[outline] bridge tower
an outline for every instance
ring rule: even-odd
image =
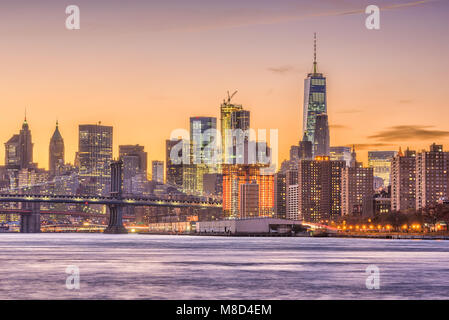
[[[27,210],[31,210],[31,213],[25,213],[21,214],[20,219],[20,233],[38,233],[41,231],[40,206],[40,202],[34,202],[28,203],[22,202],[22,209]]]
[[[110,216],[108,226],[103,233],[114,234],[126,234],[127,232],[126,228],[123,226],[122,215],[123,209],[123,205],[119,204],[111,204],[109,206]],[[123,162],[120,160],[111,162],[111,187],[110,196],[118,200],[122,200],[123,174]]]

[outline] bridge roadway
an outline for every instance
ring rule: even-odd
[[[72,216],[85,217],[102,218],[106,218],[107,216],[106,214],[96,213],[83,212],[77,211],[66,211],[46,210],[40,210],[40,214],[51,215],[59,215]],[[33,212],[32,210],[12,209],[0,209],[0,215],[13,215],[11,214],[21,215],[32,214]],[[129,219],[134,218],[134,216],[123,216],[124,219]]]
[[[132,197],[128,197],[122,193],[123,185],[123,161],[111,161],[111,183],[110,196],[49,195],[29,194],[10,194],[0,193],[0,203],[9,202],[18,202],[22,203],[22,210],[31,211],[31,213],[21,214],[21,218],[20,231],[26,233],[35,233],[40,232],[41,227],[40,218],[41,213],[40,206],[41,203],[91,204],[96,204],[107,205],[109,209],[109,219],[108,226],[104,232],[114,234],[127,233],[126,229],[123,225],[123,207],[128,206],[148,206],[171,207],[186,207],[209,208],[221,208],[222,204],[217,200],[205,201],[192,199],[190,200],[183,200],[156,198]]]
[[[222,208],[222,203],[215,200],[208,201],[190,200],[163,199],[157,198],[131,197],[125,197],[121,198],[104,196],[105,197],[98,196],[94,197],[90,196],[53,195],[51,196],[45,195],[23,194],[0,194],[0,202],[44,203],[55,203],[78,204],[91,204],[114,205],[139,206],[151,206],[174,207],[189,207],[212,208]]]

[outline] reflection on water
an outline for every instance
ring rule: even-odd
[[[449,294],[449,242],[441,241],[387,240],[318,238],[251,238],[129,235],[79,234],[0,234],[0,299],[7,299],[407,299],[447,299]],[[78,266],[81,274],[81,289],[76,291],[66,289],[66,268],[69,264]],[[367,290],[365,268],[372,263],[380,268],[380,290]]]

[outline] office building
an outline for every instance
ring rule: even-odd
[[[313,156],[313,146],[311,141],[310,141],[308,136],[307,133],[304,133],[303,138],[300,142],[299,145],[299,159],[302,160],[312,160]]]
[[[51,175],[56,175],[58,172],[60,167],[64,165],[65,156],[65,152],[64,141],[61,134],[59,130],[58,122],[56,122],[56,127],[54,132],[50,140],[49,149],[49,170]]]
[[[328,118],[327,114],[322,113],[317,115],[315,121],[315,131],[314,136],[315,134],[314,145],[314,156],[330,156],[330,140],[329,131]]]
[[[383,179],[383,187],[388,187],[390,184],[390,174],[391,162],[393,158],[397,152],[395,151],[368,151],[368,167],[373,168],[374,176]]]
[[[253,181],[258,185],[259,191],[259,217],[270,217],[274,215],[274,175],[265,175],[261,173],[261,169],[259,165],[223,165],[223,215],[228,219],[240,218],[241,185]]]
[[[307,135],[309,141],[315,146],[316,133],[315,131],[316,125],[316,116],[322,114],[327,114],[326,80],[323,74],[317,72],[316,45],[316,35],[315,33],[314,44],[314,54],[313,71],[309,73],[304,83],[304,95],[303,118],[303,134]]]
[[[350,147],[342,146],[333,146],[335,147],[330,147],[330,160],[335,161],[345,161],[347,166],[350,166],[351,162],[351,149]]]
[[[286,184],[286,176],[285,172],[279,172],[274,175],[274,211],[277,218],[285,219],[286,217],[287,190],[286,189],[287,185]]]
[[[164,162],[162,161],[155,160],[153,161],[152,162],[152,181],[160,183],[164,183]]]
[[[181,139],[174,139],[172,140],[166,140],[166,162],[165,160],[166,168],[166,183],[177,188],[182,189],[183,185],[183,177],[184,165],[182,159],[186,158],[185,154],[188,149],[188,142]],[[187,155],[187,162],[189,161],[189,157]]]
[[[254,181],[250,183],[245,183],[240,185],[240,219],[259,217],[259,185]]]
[[[25,117],[22,127],[19,134],[13,135],[5,144],[5,164],[8,168],[17,169],[22,169],[36,167],[33,163],[33,146],[31,134],[28,123]]]
[[[125,156],[132,156],[137,158],[138,159],[137,166],[137,170],[142,173],[147,173],[147,172],[148,155],[146,151],[145,153],[144,146],[136,145],[120,145],[119,148],[119,158],[123,158]]]
[[[83,187],[83,194],[104,195],[109,194],[109,188],[111,175],[110,164],[112,160],[113,136],[113,130],[112,126],[104,126],[99,123],[91,125],[79,125],[79,138],[78,157],[80,181]]]

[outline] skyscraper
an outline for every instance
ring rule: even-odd
[[[341,178],[341,198],[342,214],[343,216],[352,215],[372,215],[372,208],[369,206],[372,204],[374,195],[373,184],[373,168],[364,168],[361,162],[356,162],[356,154],[353,150],[351,165],[342,169]]]
[[[236,94],[236,92],[232,95],[228,94],[228,98],[221,103],[220,113],[221,117],[220,118],[222,145],[222,155],[223,163],[227,164],[231,164],[236,162],[236,153],[235,155],[236,147],[236,137],[233,135],[231,130],[239,130],[239,129],[244,131],[250,129],[250,112],[243,109],[242,105],[232,104],[231,101],[232,97]],[[242,141],[243,144],[247,141]]]
[[[190,117],[190,163],[184,165],[183,178],[183,191],[187,193],[192,193],[201,194],[203,191],[203,174],[216,172],[216,164],[219,160],[215,158],[220,155],[217,152],[216,129],[216,118],[212,117]]]
[[[315,129],[314,152],[314,156],[330,156],[330,139],[329,132],[328,117],[326,113],[316,115]]]
[[[136,145],[119,145],[119,158],[123,164],[123,192],[129,194],[133,194],[142,193],[142,191],[146,187],[144,186],[147,181],[147,152],[144,151],[144,146]]]
[[[259,193],[258,197],[259,205],[258,205],[260,217],[271,217],[274,213],[274,176],[261,174],[261,169],[259,165],[246,164],[248,165],[227,165],[223,167],[223,212],[225,217],[233,219],[240,218],[241,198],[241,190],[240,186],[254,181],[258,186]]]
[[[304,83],[304,95],[303,118],[303,134],[306,134],[310,142],[315,146],[315,132],[316,116],[323,113],[327,113],[326,81],[326,79],[323,74],[317,72],[316,47],[316,33],[314,36],[314,53],[313,72],[309,73]]]
[[[49,149],[49,166],[50,174],[53,175],[57,174],[57,171],[60,166],[64,164],[64,151],[65,153],[64,141],[61,134],[60,135],[59,129],[58,122],[56,122],[56,127],[54,132],[50,140]]]
[[[430,150],[421,152],[416,155],[416,209],[422,209],[436,204],[440,200],[448,198],[449,186],[449,152],[444,152],[442,145],[436,145],[435,143],[430,146]]]
[[[351,162],[351,149],[350,147],[340,146],[336,146],[334,147],[330,147],[330,159],[335,161],[336,160],[345,161],[347,166],[350,166]]]
[[[163,183],[164,181],[164,162],[162,161],[155,160],[153,161],[152,162],[152,181],[158,182],[159,183]]]
[[[186,141],[179,139],[175,139],[173,140],[166,140],[166,183],[170,185],[174,186],[178,188],[182,188],[183,184],[183,176],[184,166],[182,162],[177,163],[174,158],[182,159],[184,155],[183,154],[185,151],[184,145],[186,144]],[[177,153],[172,160],[172,152]],[[177,150],[177,152],[174,151]]]
[[[212,133],[217,129],[216,118],[214,117],[190,117],[190,133],[191,147],[192,156],[191,163],[196,164],[211,164],[215,154],[212,152],[217,150],[214,148],[214,144],[216,145],[217,141],[214,141],[215,137]]]
[[[83,193],[92,194],[108,194],[111,175],[110,166],[112,159],[113,135],[113,126],[105,126],[98,124],[92,125],[79,125],[79,144],[78,155],[80,182],[82,183],[83,189]]]
[[[341,171],[346,165],[344,161],[330,161],[328,157],[317,157],[317,160],[300,160],[298,170],[298,218],[311,222],[317,222],[323,219],[327,219],[341,215]]]
[[[120,145],[119,148],[119,158],[121,158],[125,156],[134,156],[138,158],[138,171],[142,173],[147,173],[147,165],[148,159],[147,161],[148,156],[144,149],[144,146],[141,146],[137,144],[138,145]]]
[[[5,165],[11,168],[16,168],[20,169],[29,168],[33,167],[33,145],[31,136],[31,132],[28,125],[26,116],[19,134],[13,135],[5,144]]]
[[[286,208],[287,194],[286,173],[284,172],[279,172],[274,175],[274,211],[277,218],[281,218],[286,219]]]
[[[390,185],[390,174],[391,162],[393,158],[397,152],[395,151],[368,151],[368,167],[373,168],[375,177],[383,178],[383,186],[386,187]]]
[[[308,136],[306,132],[305,132],[303,136],[303,138],[301,142],[300,140],[299,147],[299,159],[304,160],[312,160],[313,156],[313,146],[311,141],[310,141]]]
[[[286,217],[287,219],[296,220],[300,219],[298,204],[299,204],[298,199],[299,191],[298,186],[299,188],[298,184],[292,184],[294,185],[289,185],[287,189],[286,211]]]
[[[251,218],[259,216],[259,185],[254,181],[250,183],[245,183],[240,185],[240,218]]]
[[[400,149],[398,154],[393,159],[391,165],[391,210],[394,212],[400,211],[405,212],[408,210],[414,210],[416,207],[416,152],[408,149],[403,153]]]

